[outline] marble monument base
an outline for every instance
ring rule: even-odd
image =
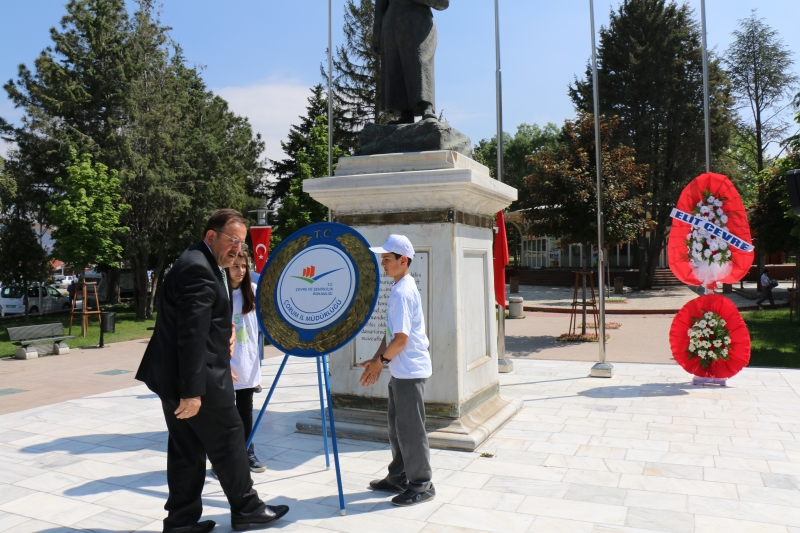
[[[434,448],[464,451],[474,451],[498,429],[522,408],[522,400],[512,400],[498,393],[457,419],[427,416],[426,428],[430,447]],[[384,442],[388,442],[388,428],[386,411],[377,411],[334,408],[337,437]],[[296,427],[299,432],[321,435],[322,431],[321,419],[318,415],[297,421]],[[327,432],[330,436],[330,426]]]
[[[332,211],[334,220],[357,229],[372,245],[381,245],[389,234],[406,234],[417,252],[409,269],[419,288],[429,341],[433,373],[426,383],[425,404],[432,447],[473,451],[521,408],[522,402],[509,400],[499,393],[496,308],[494,301],[492,253],[494,214],[516,200],[516,190],[491,178],[486,167],[454,151],[425,152],[341,158],[335,177],[305,180],[304,190]],[[385,369],[377,383],[363,388],[358,380],[364,370],[355,365],[374,356],[385,332],[386,305],[393,280],[383,275],[378,303],[366,327],[352,342],[330,356],[331,389],[339,436],[386,441],[389,369]],[[299,431],[322,433],[321,421],[312,417],[297,424]]]

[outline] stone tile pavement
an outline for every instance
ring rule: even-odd
[[[645,291],[632,291],[624,294],[628,301],[624,303],[607,302],[606,309],[607,313],[612,314],[616,312],[656,311],[661,310],[674,312],[682,307],[685,303],[701,294],[696,289],[685,285],[659,288]],[[507,286],[507,296],[522,296],[525,307],[550,308],[560,309],[571,307],[574,289],[570,287],[528,286],[521,285],[517,294],[510,293],[510,286]],[[755,302],[736,293],[723,295],[729,298],[740,308],[754,306]],[[785,304],[789,299],[785,288],[789,285],[785,283],[773,291],[773,295],[777,304]],[[745,284],[753,292],[756,284]],[[587,287],[587,299],[591,299],[591,291]]]
[[[318,407],[313,362],[292,359],[256,438],[258,453],[269,469],[263,474],[253,474],[257,490],[269,503],[288,503],[293,510],[272,528],[290,532],[532,532],[641,533],[664,531],[684,533],[800,532],[800,371],[747,368],[726,387],[694,387],[680,366],[618,363],[612,380],[586,378],[591,362],[515,360],[515,373],[500,375],[503,394],[522,398],[526,406],[475,453],[432,450],[437,499],[414,508],[393,508],[385,495],[368,491],[366,482],[383,474],[390,452],[385,444],[341,439],[340,446],[348,513],[339,517],[334,472],[325,470],[321,437],[295,433],[294,422]],[[160,530],[166,492],[165,467],[166,434],[158,400],[143,385],[75,399],[0,416],[0,531],[17,533],[85,531],[108,533]],[[209,476],[204,492],[205,516],[218,520],[217,533],[229,532],[229,510],[217,482]],[[278,359],[268,359],[262,369],[267,382],[276,373]]]
[[[561,342],[556,340],[558,336],[569,331],[570,315],[561,313],[525,312],[525,319],[506,319],[506,354],[513,358],[580,361],[597,361],[599,348],[597,343],[587,342]],[[605,318],[607,323],[616,322],[622,325],[619,329],[608,329],[607,334],[611,336],[606,345],[607,361],[614,362],[675,364],[669,344],[669,330],[674,317],[670,315],[659,315],[610,315]],[[589,317],[586,322],[593,324],[595,318]],[[594,333],[595,329],[589,328],[588,333]]]

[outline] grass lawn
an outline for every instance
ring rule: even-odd
[[[155,325],[155,319],[145,320],[137,320],[133,309],[129,305],[103,305],[103,311],[111,311],[116,312],[116,320],[115,333],[106,333],[103,341],[107,344],[122,341],[150,337],[153,332],[146,329]],[[65,326],[65,333],[69,327],[69,312],[65,313],[56,313],[33,317],[26,324],[24,317],[0,320],[0,358],[13,356],[18,345],[12,344],[9,340],[7,328],[12,327],[60,322]],[[77,348],[91,346],[99,345],[100,330],[97,315],[90,316],[87,337],[81,337],[81,315],[76,313],[74,318],[72,334],[78,338],[66,341],[71,348]]]
[[[767,367],[800,368],[800,324],[796,312],[791,325],[789,321],[789,309],[747,312],[742,314],[751,335],[751,358],[748,366]]]

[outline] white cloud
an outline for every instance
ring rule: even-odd
[[[299,123],[298,117],[305,114],[311,86],[298,80],[272,77],[261,83],[243,87],[226,87],[215,89],[214,92],[227,100],[232,111],[248,118],[255,132],[260,133],[265,143],[265,156],[274,159],[282,159],[285,154],[281,151],[280,140],[286,140],[290,125]]]

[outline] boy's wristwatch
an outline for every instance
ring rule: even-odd
[[[387,365],[389,364],[389,360],[384,358],[383,354],[380,354],[379,357],[380,361],[384,364]]]

